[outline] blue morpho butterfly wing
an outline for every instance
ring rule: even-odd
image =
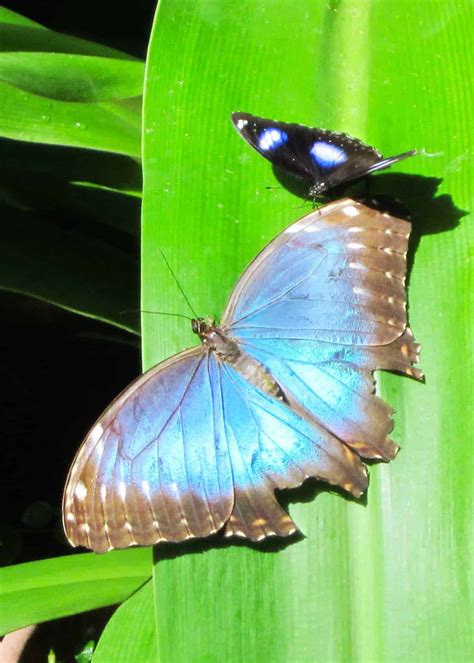
[[[416,154],[416,149],[392,157],[384,158],[377,150],[346,134],[295,124],[285,123],[262,118],[245,113],[236,112],[231,115],[233,123],[244,139],[263,156],[279,168],[308,181],[311,185],[308,197],[316,197],[336,186],[388,167],[401,160]]]
[[[297,527],[276,500],[274,488],[292,488],[312,475],[360,496],[367,486],[367,473],[359,457],[391,459],[398,448],[388,438],[392,410],[374,394],[373,369],[383,368],[421,377],[420,371],[411,367],[418,357],[418,348],[407,326],[405,308],[405,257],[410,225],[346,199],[309,214],[277,236],[244,272],[229,301],[221,327],[212,330],[237,342],[244,370],[210,350],[207,343],[169,358],[137,379],[109,406],[87,436],[71,468],[65,490],[62,515],[69,542],[98,551],[206,536],[223,528],[225,534],[259,540],[271,534],[287,536]],[[284,398],[270,394],[265,385],[271,375],[281,388]],[[255,365],[264,371],[263,388],[256,387],[251,378]]]
[[[295,223],[270,243],[248,268],[234,289],[221,326],[238,339],[243,349],[264,364],[279,384],[283,384],[290,404],[297,410],[302,404],[317,421],[365,458],[392,459],[399,448],[388,438],[392,425],[391,417],[392,409],[374,394],[373,369],[392,369],[421,379],[422,373],[411,365],[418,360],[418,347],[407,324],[405,283],[407,247],[411,224],[347,199],[327,206]]]

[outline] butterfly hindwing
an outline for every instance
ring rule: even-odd
[[[340,184],[363,176],[371,172],[388,167],[394,163],[415,154],[414,150],[386,159],[374,148],[365,144],[361,141],[346,134],[302,125],[275,121],[235,111],[232,115],[232,121],[243,138],[264,157],[277,167],[306,180],[311,183],[310,196],[317,196]]]
[[[219,368],[225,415],[227,441],[232,463],[235,501],[233,510],[225,529],[225,534],[243,536],[256,541],[272,534],[287,536],[296,530],[296,526],[278,504],[275,494],[275,488],[293,488],[299,486],[306,478],[314,477],[341,487],[357,496],[361,495],[367,487],[367,473],[359,458],[328,431],[306,420],[286,404],[258,390],[230,366],[221,363]]]
[[[162,541],[179,541],[194,537],[203,537],[219,530],[229,517],[233,504],[232,471],[224,433],[224,418],[220,395],[216,390],[217,377],[215,361],[209,363],[207,353],[201,347],[179,354],[153,368],[135,381],[108,408],[89,433],[78,453],[67,481],[63,507],[65,530],[72,545],[83,545],[99,552],[114,548],[122,548],[134,544],[149,545]]]

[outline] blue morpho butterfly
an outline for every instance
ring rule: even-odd
[[[384,169],[399,161],[417,154],[415,149],[395,156],[384,158],[377,150],[346,134],[295,124],[285,123],[262,118],[245,113],[235,112],[231,117],[235,126],[243,138],[255,149],[277,167],[309,182],[311,186],[307,197],[313,199],[323,194],[329,189],[379,170]]]
[[[63,503],[63,522],[69,542],[100,552],[135,545],[150,545],[164,541],[177,542],[218,532],[257,541],[271,535],[286,537],[298,528],[276,500],[275,490],[295,487],[313,476],[360,497],[368,485],[367,471],[360,458],[391,460],[399,448],[390,438],[392,409],[374,393],[374,369],[386,369],[421,378],[421,371],[411,366],[418,361],[419,347],[407,325],[405,279],[409,223],[345,198],[308,214],[279,234],[249,265],[234,288],[219,327],[211,320],[195,319],[191,325],[203,344],[172,356],[138,378],[104,411],[83,442],[68,476]]]

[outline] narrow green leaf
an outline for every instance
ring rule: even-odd
[[[52,177],[56,182],[60,180],[67,183],[78,182],[88,183],[121,192],[129,192],[134,195],[141,194],[141,167],[137,161],[123,155],[93,151],[86,151],[78,148],[29,143],[5,139],[0,141],[0,162],[3,172],[0,183],[16,180],[17,189],[26,188],[34,188],[37,180]],[[49,195],[53,197],[54,189],[49,186]]]
[[[4,205],[0,207],[3,223],[0,268],[0,288],[29,295],[100,320],[105,321],[137,334],[136,314],[131,311],[137,310],[138,294],[138,267],[132,245],[129,252],[116,247],[114,236],[107,233],[107,229],[93,233],[91,229],[85,230],[80,224],[56,223],[27,212],[22,212]]]
[[[31,211],[39,215],[70,219],[70,224],[76,226],[79,221],[88,221],[105,225],[135,237],[139,236],[140,206],[140,195],[133,191],[128,192],[87,182],[70,182],[48,173],[35,173],[26,168],[22,169],[9,168],[5,165],[0,170],[0,194],[11,206],[23,211]]]
[[[141,199],[141,192],[137,191],[133,189],[119,189],[112,187],[108,187],[99,185],[91,182],[86,182],[76,181],[71,183],[80,188],[81,187],[95,189],[103,191],[107,191],[121,194],[135,198]]]
[[[0,51],[39,51],[55,53],[73,53],[134,60],[133,56],[100,44],[50,30],[44,26],[4,7],[0,7]]]
[[[144,66],[142,62],[101,57],[70,54],[18,52],[0,53],[0,81],[40,96],[69,102],[93,102],[138,96],[142,94]]]
[[[135,549],[135,550],[115,551],[102,556],[86,553],[12,566],[0,569],[0,634],[4,634],[27,625],[34,624],[90,610],[120,602],[136,591],[150,576],[150,549]]]
[[[394,463],[372,467],[366,506],[323,491],[315,500],[292,503],[289,510],[306,537],[285,547],[211,546],[174,546],[174,559],[156,548],[155,603],[160,661],[200,661],[463,661],[472,659],[472,539],[469,535],[473,489],[473,458],[466,434],[472,427],[473,383],[469,350],[472,346],[472,254],[474,227],[455,210],[472,206],[474,173],[469,144],[473,111],[469,83],[471,79],[473,17],[470,0],[419,2],[400,0],[396,5],[358,0],[322,3],[305,0],[295,5],[284,0],[231,0],[223,4],[192,0],[178,3],[162,0],[156,15],[147,62],[144,127],[143,308],[186,313],[186,307],[158,252],[163,249],[195,309],[206,316],[220,313],[236,279],[254,254],[280,230],[303,214],[300,201],[284,189],[266,190],[275,181],[272,169],[239,138],[229,123],[230,112],[236,110],[350,132],[390,154],[416,147],[439,156],[421,156],[399,165],[404,172],[443,178],[439,205],[419,198],[425,181],[399,179],[400,192],[418,200],[416,256],[409,287],[411,324],[422,347],[422,365],[427,375],[426,386],[396,377],[378,377],[398,411],[394,436],[403,449]],[[146,367],[195,342],[183,320],[143,315],[144,363]],[[377,186],[393,180],[380,174]],[[433,214],[443,203],[446,215]]]
[[[140,157],[140,119],[134,113],[109,103],[74,103],[44,98],[16,88],[3,82],[0,86],[0,136],[25,141],[73,146],[124,154],[134,157]]]
[[[5,7],[0,6],[0,24],[23,26],[42,29],[47,30],[38,23]]]
[[[77,663],[90,663],[92,660],[93,654],[95,647],[95,643],[92,639],[91,641],[87,642],[80,652],[75,655],[75,659]]]
[[[153,584],[149,581],[119,607],[108,623],[97,645],[93,658],[93,663],[110,663],[110,661],[127,663],[131,661],[135,663],[153,663],[158,660],[155,626],[153,611]]]

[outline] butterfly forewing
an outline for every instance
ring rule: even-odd
[[[263,156],[276,166],[311,183],[310,196],[317,196],[340,184],[363,176],[371,172],[385,168],[403,159],[416,154],[415,150],[385,159],[377,150],[346,134],[302,125],[275,121],[251,115],[247,113],[236,112],[232,114],[232,120],[235,126],[244,139]]]
[[[406,327],[406,296],[405,292],[406,254],[411,224],[373,210],[349,199],[344,199],[309,214],[288,228],[270,243],[249,266],[237,284],[229,301],[222,323],[243,339],[262,338],[289,338],[337,342],[348,345],[380,345],[394,340],[402,334]]]
[[[297,410],[302,406],[309,416],[366,458],[394,458],[398,447],[387,437],[392,428],[391,408],[374,395],[375,386],[372,373],[375,369],[397,370],[419,378],[422,374],[411,366],[418,358],[418,347],[407,327],[405,286],[406,254],[410,224],[347,199],[332,204],[310,214],[288,228],[269,244],[244,273],[233,292],[223,319],[231,334],[239,339],[244,349],[266,366],[278,383],[282,385],[292,407]]]

